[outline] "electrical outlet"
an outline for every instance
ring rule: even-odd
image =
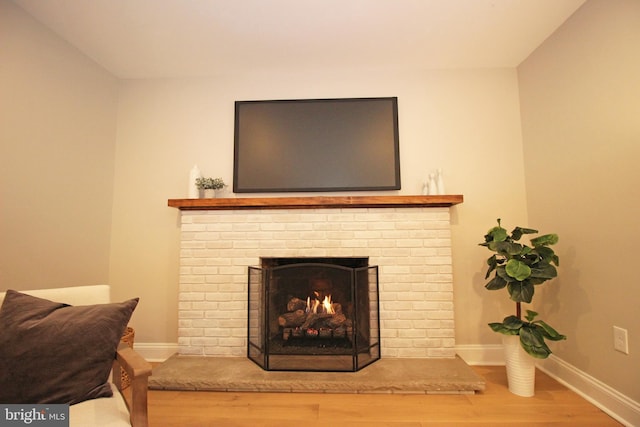
[[[628,343],[628,337],[626,329],[615,326],[613,326],[614,344],[614,349],[623,353],[629,354]]]

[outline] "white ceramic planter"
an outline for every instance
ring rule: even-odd
[[[534,396],[535,382],[535,359],[527,353],[522,347],[520,343],[520,337],[517,335],[511,336],[503,335],[503,342],[505,354],[508,383],[510,392],[519,396],[528,397]]]

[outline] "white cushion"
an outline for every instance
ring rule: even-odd
[[[93,399],[89,400],[70,406],[69,413],[70,423],[70,427],[90,427],[94,426],[107,427],[131,426],[129,419],[129,413],[124,400],[122,396],[113,384],[111,384],[114,393],[113,397]]]

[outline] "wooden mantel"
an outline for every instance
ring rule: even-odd
[[[191,199],[168,199],[168,206],[184,210],[227,210],[250,209],[303,209],[326,208],[368,208],[413,207],[449,207],[463,202],[463,195],[411,196],[396,195],[398,196],[333,196],[299,197],[262,197],[256,198],[252,197]]]

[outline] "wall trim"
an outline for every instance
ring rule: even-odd
[[[605,412],[618,421],[626,426],[640,426],[640,404],[632,399],[582,371],[552,354],[548,359],[539,361],[536,366],[541,370],[578,394]]]
[[[179,348],[178,343],[141,343],[135,342],[134,347],[137,352],[149,362],[162,362],[178,352]]]
[[[455,345],[456,354],[462,358],[467,364],[472,365],[495,366],[505,365],[503,346],[498,344],[494,345]]]
[[[612,417],[625,426],[640,426],[640,404],[632,399],[552,354],[549,358],[537,362],[538,368]],[[502,345],[456,345],[456,352],[468,365],[504,365],[504,356],[502,352]]]

